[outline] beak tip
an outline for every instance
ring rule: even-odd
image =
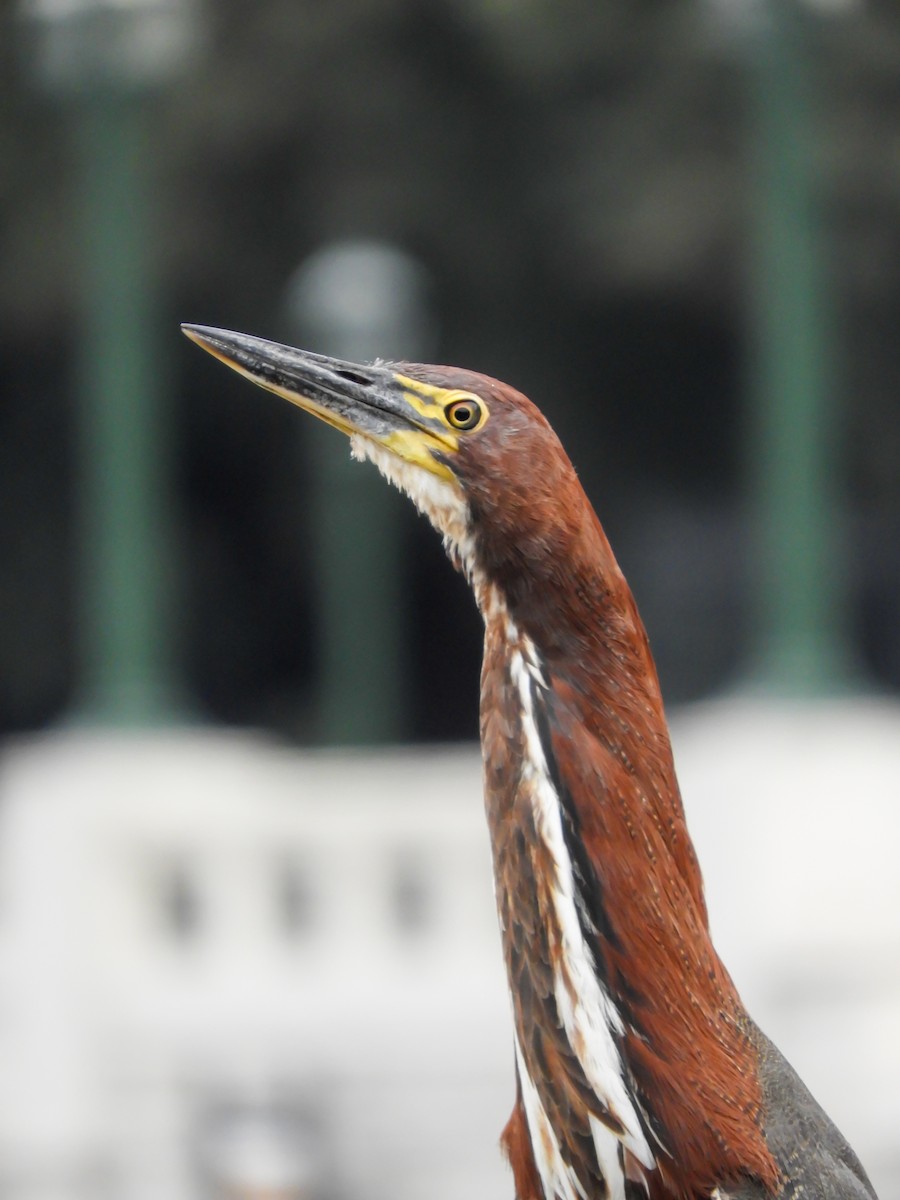
[[[183,334],[191,340],[199,343],[205,340],[203,336],[207,331],[206,327],[189,323],[181,323],[180,328]]]

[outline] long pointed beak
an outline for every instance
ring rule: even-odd
[[[447,470],[426,451],[436,451],[442,455],[455,450],[458,442],[440,418],[441,408],[427,388],[383,365],[360,365],[308,352],[241,333],[185,323],[181,330],[201,347],[256,384],[284,398],[348,435],[360,435],[410,458],[400,447],[416,446],[415,458],[420,462],[426,457],[434,463],[433,469],[442,474]]]

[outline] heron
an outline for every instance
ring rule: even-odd
[[[607,538],[560,441],[541,411],[517,389],[474,371],[413,363],[356,364],[228,330],[185,324],[187,336],[254,383],[286,399],[348,436],[354,457],[369,460],[429,519],[473,592],[485,625],[479,718],[485,801],[505,968],[512,1002],[516,1097],[502,1137],[518,1200],[788,1200],[871,1200],[876,1195],[855,1153],[775,1046],[753,1022],[711,940],[701,873],[685,820],[657,673],[637,607]]]

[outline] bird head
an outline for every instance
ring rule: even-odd
[[[481,603],[484,582],[500,583],[505,593],[515,588],[516,579],[535,579],[559,557],[573,563],[579,535],[601,533],[559,440],[537,407],[514,388],[481,374],[454,368],[405,363],[360,365],[304,351],[245,334],[187,324],[184,333],[216,357],[258,385],[281,396],[349,436],[355,457],[372,460],[383,474],[408,495],[442,535],[453,560],[470,577]]]

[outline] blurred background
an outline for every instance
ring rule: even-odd
[[[396,1197],[512,1194],[494,1144],[512,1099],[512,1067],[475,747],[481,619],[430,528],[331,432],[228,373],[179,336],[180,320],[224,326],[347,357],[445,361],[503,377],[540,403],[570,452],[637,596],[656,654],[718,943],[748,1003],[860,1151],[883,1200],[900,1196],[900,872],[900,338],[900,12],[886,0],[429,0],[257,0],[8,0],[0,6],[0,920],[0,1194],[12,1197]]]

